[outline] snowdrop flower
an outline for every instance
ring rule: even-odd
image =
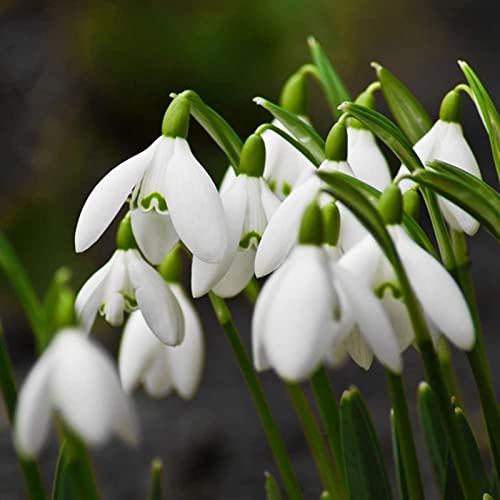
[[[229,240],[225,256],[219,263],[209,264],[193,256],[192,273],[192,293],[194,297],[198,297],[213,289],[215,293],[223,297],[232,297],[241,292],[253,275],[256,250],[269,220],[280,204],[279,199],[274,195],[262,176],[266,152],[263,139],[258,135],[253,134],[247,139],[242,150],[239,168],[239,174],[222,194],[222,200],[227,220]]]
[[[136,311],[132,313],[125,327],[120,347],[119,358],[119,368],[121,381],[126,392],[130,392],[141,384],[149,395],[156,397],[162,397],[167,395],[174,389],[183,399],[191,399],[194,395],[201,379],[204,357],[204,342],[201,322],[193,305],[186,295],[180,283],[181,277],[181,249],[178,245],[167,257],[159,268],[160,275],[168,282],[169,286],[179,303],[184,319],[184,339],[180,345],[173,347],[166,345],[158,340],[149,327],[140,311]],[[175,317],[171,320],[175,324]]]
[[[379,190],[382,191],[392,182],[389,166],[385,157],[379,147],[373,133],[365,127],[362,123],[355,119],[351,118],[348,122],[347,132],[348,136],[348,154],[347,159],[356,177]],[[355,102],[371,109],[375,109],[375,99],[372,92],[368,90],[359,95]]]
[[[225,251],[227,240],[224,216],[219,194],[211,178],[194,156],[186,139],[189,125],[189,102],[179,95],[170,105],[163,120],[162,136],[144,151],[120,164],[108,173],[91,192],[82,209],[77,225],[75,236],[76,251],[81,252],[93,245],[107,228],[131,193],[132,223],[140,248],[152,263],[158,264],[180,238],[192,253],[207,262],[215,262],[221,259]]]
[[[258,278],[273,271],[283,263],[296,243],[298,231],[302,215],[305,209],[316,197],[322,188],[326,186],[316,175],[310,175],[304,182],[295,189],[281,204],[268,224],[258,248],[255,263],[255,273]],[[331,130],[326,143],[326,153],[327,159],[320,166],[318,170],[327,172],[340,171],[348,175],[354,175],[347,159],[347,135],[345,125],[337,122]],[[360,240],[365,235],[365,230],[353,215],[343,205],[339,204],[339,208],[341,215],[340,244],[343,249],[349,248]],[[319,197],[320,205],[327,203],[330,199],[327,194]]]
[[[421,305],[423,311],[434,327],[458,347],[465,350],[472,349],[474,342],[474,328],[466,302],[459,287],[451,276],[439,262],[411,239],[400,224],[401,210],[395,217],[385,216],[388,229],[415,294]],[[378,244],[371,235],[367,235],[364,239],[340,258],[339,266],[351,272],[366,282],[384,302],[399,337],[400,346],[403,346],[413,339],[410,322],[406,319],[407,315],[402,308],[400,287],[392,267],[389,261]],[[392,185],[390,196],[401,196],[399,190]],[[401,206],[401,200],[397,203]]]
[[[182,334],[184,327],[183,315],[177,300],[166,283],[155,269],[146,263],[137,249],[131,227],[130,217],[126,216],[121,223],[117,235],[117,249],[109,261],[86,282],[78,294],[75,305],[78,318],[85,331],[89,331],[98,311],[113,326],[118,326],[122,324],[124,319],[124,313],[140,308],[146,322],[157,337],[163,342],[170,345],[176,345],[182,341]]]
[[[24,455],[33,457],[38,454],[48,436],[52,411],[58,414],[70,428],[82,437],[84,441],[92,445],[104,444],[114,432],[128,443],[135,444],[138,437],[138,425],[135,413],[131,403],[122,390],[114,365],[108,355],[82,332],[74,328],[67,328],[60,331],[38,360],[28,375],[20,391],[15,418],[15,441],[17,449]]]
[[[474,155],[464,136],[462,127],[459,121],[459,115],[460,95],[458,91],[452,89],[445,97],[441,105],[439,120],[432,127],[414,146],[414,150],[424,165],[428,162],[434,160],[440,160],[451,164],[481,179],[479,167]],[[479,222],[461,208],[439,195],[437,198],[444,217],[450,226],[457,231],[462,231],[471,236],[479,230]],[[412,180],[402,179],[399,184],[403,192],[411,188],[414,184]],[[408,168],[402,165],[396,178],[409,174]]]

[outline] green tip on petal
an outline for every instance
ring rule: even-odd
[[[411,189],[403,194],[403,211],[407,214],[415,219],[418,219],[420,206],[420,197],[416,189]]]
[[[442,121],[447,122],[458,123],[460,120],[460,92],[456,90],[452,90],[446,94],[442,101],[440,109],[439,118]]]
[[[122,250],[136,249],[137,245],[132,229],[130,211],[122,220],[119,225],[117,232],[116,239],[116,245],[117,249]]]
[[[306,73],[302,71],[298,71],[290,76],[290,77],[285,83],[282,89],[280,99],[280,106],[292,113],[298,115],[307,115],[307,82]]]
[[[181,279],[182,269],[182,256],[181,252],[182,248],[181,245],[177,245],[169,252],[163,261],[158,268],[160,275],[169,283],[180,283]]]
[[[240,157],[239,173],[254,177],[260,177],[263,175],[266,155],[264,142],[261,136],[256,134],[253,134],[248,137],[243,146]]]
[[[390,184],[382,194],[379,200],[379,210],[384,221],[388,225],[401,223],[402,219],[403,200],[401,192],[395,184]]]
[[[180,94],[179,96],[175,97],[168,107],[164,115],[162,125],[162,132],[163,136],[175,138],[178,137],[186,139],[188,135],[190,116],[190,105],[188,99]]]
[[[332,201],[321,209],[323,225],[323,238],[324,243],[332,246],[336,246],[338,242],[339,235],[340,229],[340,214],[336,202]]]
[[[309,204],[305,210],[302,217],[299,233],[299,243],[305,245],[310,245],[321,246],[324,240],[323,233],[323,223],[321,211],[316,200],[315,200]]]
[[[331,161],[340,162],[347,160],[347,132],[345,124],[342,122],[337,122],[332,128],[329,133],[325,145],[325,154],[327,159]]]

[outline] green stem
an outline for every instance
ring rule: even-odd
[[[255,404],[265,432],[270,447],[281,475],[285,488],[290,499],[297,500],[302,499],[302,493],[290,461],[284,441],[278,429],[266,398],[265,394],[240,337],[229,310],[223,299],[209,291],[209,297],[218,321],[226,334],[228,340],[236,356],[241,371],[244,377]]]
[[[474,347],[467,354],[479,394],[484,418],[488,432],[490,443],[491,453],[497,474],[500,478],[500,412],[493,384],[484,345],[483,335],[480,322],[474,288],[470,270],[466,239],[462,232],[452,231],[452,242],[457,264],[456,275],[468,304],[474,324],[476,341]]]
[[[395,425],[402,458],[407,487],[408,496],[410,500],[424,499],[424,495],[419,467],[408,408],[401,375],[396,374],[388,370],[386,370],[391,402],[394,411]]]
[[[341,494],[338,487],[341,483],[334,473],[335,468],[328,450],[324,442],[317,422],[307,399],[300,385],[298,384],[287,383],[286,388],[293,405],[301,424],[304,434],[317,468],[319,476],[324,487],[336,498],[342,498]]]
[[[343,474],[344,470],[344,460],[340,432],[340,419],[338,406],[332,390],[327,372],[323,365],[314,374],[310,380],[311,385],[315,399],[327,437],[330,449],[333,455],[338,468]]]
[[[15,410],[17,398],[17,391],[12,366],[5,341],[2,325],[0,323],[0,389],[2,393],[9,422],[12,425],[14,421]],[[25,482],[29,500],[44,500],[46,496],[45,488],[42,480],[39,466],[36,460],[24,458],[18,454],[18,459]]]

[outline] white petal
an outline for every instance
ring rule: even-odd
[[[373,362],[374,355],[372,350],[359,330],[359,328],[355,327],[349,336],[343,342],[347,351],[356,364],[365,370],[369,370]]]
[[[362,180],[381,191],[391,183],[391,177],[388,164],[382,152],[378,146],[375,137],[371,131],[364,129],[360,129],[349,127],[347,128],[348,138],[348,161],[357,178]]]
[[[233,167],[229,166],[225,172],[223,177],[220,183],[219,191],[221,195],[222,196],[236,178],[237,177]]]
[[[327,352],[325,359],[326,363],[332,368],[337,368],[343,365],[347,361],[348,357],[348,353],[346,345],[342,340],[338,342],[334,341],[331,348]]]
[[[203,370],[205,346],[202,327],[200,319],[191,301],[187,297],[180,285],[172,285],[172,291],[178,300],[184,315],[186,328],[184,341],[177,347],[165,347],[171,378],[172,384],[178,394],[185,399],[191,399],[194,395],[200,383]]]
[[[125,326],[121,340],[118,361],[120,377],[122,386],[127,393],[132,392],[140,383],[145,373],[158,354],[163,355],[164,344],[160,342],[150,329],[145,321],[141,312],[138,309],[131,314]]]
[[[153,156],[159,138],[150,146],[142,152],[125,161],[110,171],[94,188],[87,199],[80,214],[75,233],[75,246],[76,252],[83,252],[97,241],[117,214],[136,184],[139,182]]]
[[[54,365],[51,370],[50,387],[55,409],[57,409],[68,424],[89,443],[95,445],[104,443],[114,431],[128,442],[135,443],[138,433],[136,417],[130,402],[122,391],[116,371],[110,358],[105,352],[82,334],[73,332],[59,334],[54,341]]]
[[[166,351],[162,351],[154,360],[152,364],[144,374],[143,383],[145,391],[152,397],[157,398],[162,398],[170,394],[172,390],[172,384],[170,370],[166,355]]]
[[[114,326],[119,326],[123,323],[125,308],[126,310],[125,294],[132,295],[133,291],[129,289],[125,255],[124,250],[116,250],[111,259],[111,266],[105,280],[100,312],[105,318],[107,322]]]
[[[278,208],[271,219],[263,235],[257,251],[255,266],[255,271],[257,278],[270,273],[283,263],[293,247],[297,240],[301,219],[304,211],[307,206],[314,198],[320,190],[321,183],[318,177],[312,176],[289,195]]]
[[[222,196],[222,201],[224,209],[228,231],[228,243],[224,257],[219,263],[207,263],[194,256],[192,263],[191,284],[192,294],[195,298],[200,297],[208,292],[224,275],[228,270],[236,254],[241,237],[247,202],[247,193],[245,187],[245,176],[238,176]]]
[[[14,436],[16,447],[22,455],[33,457],[37,455],[46,440],[49,431],[51,411],[51,402],[49,391],[49,385],[52,356],[52,352],[50,346],[39,359],[29,373],[20,390],[16,408],[14,428]]]
[[[134,236],[140,249],[149,261],[154,265],[158,265],[164,260],[166,256],[179,240],[178,236],[174,228],[169,213],[163,214],[152,210],[146,213],[140,209],[131,210],[131,220]]]
[[[147,264],[136,250],[130,250],[126,252],[127,262],[130,278],[135,289],[135,298],[147,324],[160,341],[169,345],[177,345],[182,341],[184,330],[184,319],[178,301],[172,293],[168,285],[156,270]]]
[[[214,292],[218,295],[225,298],[236,296],[243,290],[253,276],[254,271],[255,253],[256,255],[255,249],[251,248],[246,250],[239,250],[236,254],[228,270],[221,280],[213,287]]]
[[[282,202],[276,197],[267,184],[262,178],[259,178],[260,192],[261,202],[268,222],[269,221]]]
[[[75,308],[78,320],[85,332],[89,332],[94,321],[98,310],[102,302],[106,279],[113,264],[114,254],[111,259],[100,269],[93,274],[86,282],[80,290],[76,298],[75,304]]]
[[[368,233],[364,226],[362,224],[346,206],[339,202],[337,204],[339,210],[340,220],[340,231],[339,238],[343,251],[346,252],[362,240]]]
[[[414,242],[401,227],[397,226],[392,229],[397,249],[411,284],[425,312],[443,334],[459,348],[467,350],[473,347],[475,338],[473,325],[467,304],[458,286],[451,276],[439,262]]]
[[[166,187],[167,201],[172,221],[178,235],[191,252],[203,261],[212,263],[221,260],[224,255],[227,244],[227,232],[223,208],[219,194],[211,178],[205,170],[193,155],[186,140],[179,138],[175,138],[175,153],[166,170]]]
[[[446,132],[442,139],[436,147],[434,154],[435,159],[449,163],[463,170],[476,177],[481,178],[481,175],[478,164],[470,147],[465,139],[461,125],[457,123],[444,123],[442,127],[446,127]],[[466,232],[469,235],[474,235],[479,228],[479,222],[461,208],[445,198],[438,196],[440,206],[447,221],[453,229]]]
[[[366,286],[364,282],[338,265],[335,268],[335,275],[355,312],[356,323],[365,340],[377,358],[385,365],[395,372],[400,372],[401,368],[399,345],[391,324],[381,303],[376,297],[370,288]]]
[[[410,346],[414,339],[414,334],[413,329],[406,306],[402,301],[393,297],[392,293],[386,291],[382,300],[383,305],[389,317],[398,341],[400,352],[402,352]]]
[[[256,334],[261,336],[267,358],[279,375],[286,380],[297,382],[307,378],[323,358],[333,339],[331,324],[333,320],[333,310],[337,300],[332,283],[326,255],[323,249],[319,247],[298,245],[292,254],[285,273],[280,280],[280,288],[270,302],[268,311],[264,315],[262,323],[263,332]]]

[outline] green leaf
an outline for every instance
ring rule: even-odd
[[[351,97],[345,86],[325,52],[317,40],[313,37],[308,37],[308,43],[312,59],[318,70],[319,76],[329,105],[334,118],[338,118],[340,114],[338,107],[342,102],[351,100]]]
[[[281,500],[282,496],[278,485],[275,479],[269,472],[265,472],[265,488],[266,492],[267,500]]]
[[[80,488],[79,488],[77,480],[78,475],[76,469],[78,466],[76,462],[71,460],[69,456],[66,442],[63,442],[60,448],[53,483],[52,500],[85,500],[85,496]]]
[[[28,277],[21,263],[15,254],[13,249],[6,237],[0,231],[0,268],[14,290],[33,331],[38,351],[41,352],[45,346],[47,341],[44,326],[44,320],[43,311],[36,293],[30,282]]]
[[[275,117],[278,121],[282,123],[287,130],[308,150],[317,161],[321,163],[325,159],[324,148],[325,144],[324,141],[314,129],[302,120],[283,108],[261,97],[255,97],[254,102],[265,109]]]
[[[498,241],[500,241],[500,212],[498,209],[498,194],[490,198],[485,197],[470,184],[462,180],[459,176],[441,171],[435,171],[427,169],[420,169],[412,173],[411,177],[419,184],[428,188],[451,201],[469,213],[481,223],[492,235]]]
[[[463,72],[475,97],[476,103],[480,110],[484,124],[487,130],[491,145],[491,149],[499,180],[500,180],[500,116],[493,102],[486,89],[477,75],[469,65],[463,61],[459,61],[459,65]]]
[[[192,90],[186,90],[180,94],[189,100],[191,107],[191,114],[213,139],[226,155],[230,163],[235,170],[238,168],[240,152],[243,144],[241,139],[227,121],[214,110],[206,104],[196,92]],[[175,93],[171,95],[175,98]]]
[[[163,477],[163,465],[161,459],[157,458],[152,461],[150,472],[150,480],[148,496],[148,500],[162,500],[163,496],[162,475]]]
[[[396,474],[398,482],[400,495],[401,500],[405,500],[409,499],[408,491],[406,483],[404,467],[403,462],[403,458],[401,454],[401,450],[399,442],[397,435],[395,421],[394,412],[391,408],[390,416],[391,426],[391,432],[393,451],[394,463],[395,461]]]
[[[399,126],[409,140],[411,144],[415,144],[432,126],[432,120],[421,104],[405,85],[400,80],[384,67],[377,63],[372,63],[372,67],[375,69],[385,98],[391,112]]]
[[[448,446],[445,430],[442,421],[438,402],[431,388],[426,382],[422,382],[419,387],[418,392],[418,410],[425,443],[440,492],[444,494],[446,482],[449,457]],[[456,479],[458,488],[460,490],[457,477]]]
[[[353,388],[343,394],[340,407],[341,425],[341,431],[347,480],[349,489],[349,498],[368,500],[391,499],[392,495],[381,448],[369,414],[361,395],[357,389]]]

